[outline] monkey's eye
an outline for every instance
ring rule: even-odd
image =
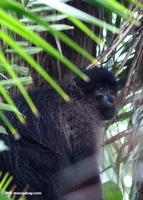
[[[113,95],[115,95],[115,91],[114,90],[110,90],[110,94]]]

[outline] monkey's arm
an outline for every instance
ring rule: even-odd
[[[0,171],[6,172],[10,171],[9,165],[10,165],[8,160],[8,154],[5,150],[4,152],[0,152]],[[5,159],[6,157],[7,159]]]
[[[58,156],[49,150],[46,149],[41,146],[29,142],[22,139],[16,140],[12,137],[8,137],[4,136],[3,140],[4,140],[9,148],[9,150],[8,151],[4,151],[0,153],[0,171],[6,172],[10,172],[10,174],[14,176],[14,182],[16,183],[17,187],[21,192],[25,187],[27,185],[29,186],[29,190],[33,191],[46,192],[49,198],[50,198],[53,193],[52,184],[53,183],[52,176],[52,170],[56,169],[56,162],[58,160]]]

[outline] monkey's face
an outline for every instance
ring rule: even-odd
[[[102,68],[94,67],[96,68],[85,70],[84,73],[86,73],[90,80],[89,82],[85,82],[82,80],[78,78],[76,78],[76,84],[86,96],[90,96],[94,101],[95,98],[98,104],[98,108],[100,111],[104,119],[107,120],[111,119],[115,114],[116,110],[115,99],[117,91],[117,86],[118,82],[117,82],[115,77],[113,73],[109,71],[105,68],[100,67]]]
[[[116,109],[115,99],[116,97],[116,93],[112,87],[110,86],[100,86],[98,89],[97,87],[94,93],[94,98],[97,100],[98,104],[98,108],[100,111],[105,120],[109,120],[110,119],[115,115]]]

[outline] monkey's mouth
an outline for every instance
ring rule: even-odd
[[[116,110],[115,104],[111,103],[113,104],[110,103],[110,104],[103,106],[103,104],[101,108],[100,106],[100,111],[104,119],[105,120],[109,120],[113,118],[115,116]]]

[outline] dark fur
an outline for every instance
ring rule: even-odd
[[[98,182],[99,186],[96,197],[88,199],[102,200],[102,195],[97,160],[98,146],[100,142],[100,137],[103,137],[104,117],[99,110],[102,106],[100,102],[95,99],[94,92],[100,85],[106,86],[108,85],[114,92],[116,95],[116,81],[112,73],[102,68],[95,68],[86,72],[90,79],[89,83],[84,82],[78,78],[73,78],[63,83],[63,86],[67,92],[71,95],[71,101],[67,103],[52,89],[42,89],[29,93],[39,111],[40,117],[36,118],[28,107],[22,96],[15,98],[15,101],[19,109],[26,117],[27,124],[24,126],[18,121],[13,113],[7,112],[6,114],[21,136],[19,140],[15,140],[11,133],[7,136],[0,135],[11,150],[0,153],[0,170],[9,171],[14,177],[19,190],[23,190],[27,184],[29,187],[29,191],[43,192],[43,196],[33,196],[28,199],[51,200],[59,199],[61,194],[73,192],[81,188],[84,183],[80,182],[80,176],[78,179],[80,183],[74,183],[74,179],[71,174],[71,178],[66,176],[64,169],[69,169],[72,165],[89,157],[94,156],[96,164],[95,165],[94,176],[90,177],[95,186]],[[113,117],[115,110],[115,104],[114,107],[114,111],[108,116],[109,109],[104,111],[109,118]],[[75,168],[75,179],[76,181],[76,172],[79,176],[78,170],[80,173],[80,167]],[[92,170],[88,170],[84,169],[84,163],[83,165],[84,173],[88,175]],[[86,177],[85,185],[88,185],[90,181]],[[73,167],[69,173],[74,169]]]

